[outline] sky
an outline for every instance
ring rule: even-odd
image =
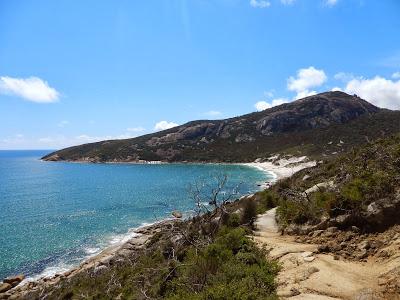
[[[0,149],[54,149],[106,139],[128,138],[169,128],[195,119],[221,119],[261,110],[316,93],[333,90],[355,93],[378,106],[393,109],[400,109],[400,1],[396,0],[153,0],[140,1],[58,0],[0,0]]]

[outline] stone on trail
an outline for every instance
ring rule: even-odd
[[[307,251],[304,252],[300,255],[304,258],[312,256],[313,252]]]
[[[303,260],[307,262],[311,262],[315,260],[315,256],[306,256],[308,257],[303,257]]]

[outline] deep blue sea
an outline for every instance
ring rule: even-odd
[[[240,195],[259,190],[258,184],[273,178],[267,174],[252,167],[236,165],[182,164],[143,165],[127,164],[95,164],[52,162],[44,162],[39,159],[50,151],[0,151],[0,278],[17,273],[23,273],[33,278],[38,276],[51,275],[68,269],[110,245],[120,242],[131,234],[133,228],[172,216],[170,211],[179,210],[189,214],[195,205],[189,196],[188,187],[196,181],[210,183],[214,175],[226,173],[229,177],[227,192],[241,182]]]

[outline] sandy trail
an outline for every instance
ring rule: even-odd
[[[270,250],[269,254],[271,258],[278,259],[282,266],[282,270],[278,276],[278,294],[281,298],[318,300],[321,299],[382,299],[374,292],[379,290],[378,277],[382,274],[384,266],[380,266],[373,262],[359,262],[339,260],[335,260],[332,255],[321,254],[317,254],[317,245],[299,243],[294,241],[294,237],[280,234],[275,219],[276,209],[272,209],[259,216],[256,223],[257,230],[255,234],[255,241]]]

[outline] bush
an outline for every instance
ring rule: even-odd
[[[266,253],[256,247],[254,243],[246,236],[247,232],[242,228],[234,228],[222,227],[215,241],[200,252],[190,251],[178,270],[177,275],[168,285],[168,290],[166,299],[172,300],[173,299],[230,299],[277,299],[275,292],[276,288],[275,277],[279,269],[278,265],[274,262],[270,262],[266,260]]]
[[[275,193],[270,190],[266,190],[256,193],[256,199],[258,203],[257,209],[257,213],[259,214],[263,213],[268,210],[277,206],[278,202],[278,197]]]
[[[305,222],[309,220],[310,217],[309,210],[305,203],[296,203],[290,200],[282,200],[277,210],[277,213],[283,226],[285,226],[292,223],[300,224]]]
[[[257,206],[256,202],[252,199],[249,199],[245,201],[243,209],[241,224],[247,224],[252,227],[257,216]]]
[[[241,222],[240,224],[240,215],[236,213],[231,213],[233,214],[229,214],[229,217],[227,222],[226,225],[230,227],[236,227],[240,226]]]
[[[363,187],[363,182],[361,179],[357,178],[346,184],[342,189],[341,194],[344,198],[345,199],[351,202],[358,202],[362,200],[363,196],[363,191],[362,193]]]

